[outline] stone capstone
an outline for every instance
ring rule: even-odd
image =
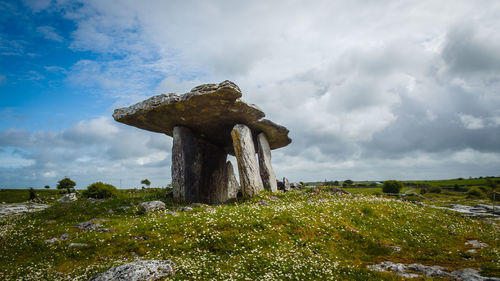
[[[228,80],[217,84],[204,84],[196,87],[186,94],[180,95],[172,93],[155,96],[131,106],[114,110],[113,116],[116,121],[150,131],[162,133],[173,136],[175,126],[189,127],[197,137],[207,140],[215,145],[222,147],[229,153],[234,155],[232,141],[230,133],[236,123],[246,124],[251,130],[254,140],[261,131],[266,134],[271,149],[276,149],[288,145],[291,141],[286,128],[266,119],[263,111],[253,104],[247,104],[239,98],[243,95],[238,86]]]
[[[93,277],[88,281],[149,281],[158,280],[164,277],[174,275],[176,266],[172,261],[150,260],[144,260],[142,261],[137,261],[129,263],[116,267],[114,267],[104,272]]]
[[[156,201],[141,202],[139,205],[139,209],[142,213],[146,213],[154,211],[163,210],[166,208],[164,202],[156,200]]]
[[[231,132],[235,154],[237,161],[241,187],[243,196],[249,196],[251,197],[263,190],[263,186],[259,171],[255,154],[255,147],[250,128],[242,124],[236,124]]]
[[[278,188],[275,174],[271,164],[271,154],[270,147],[265,134],[261,132],[257,137],[257,142],[259,165],[260,175],[263,183],[263,187],[267,190],[273,192],[277,192]]]

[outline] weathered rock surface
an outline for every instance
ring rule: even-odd
[[[143,261],[136,261],[116,267],[110,269],[105,272],[95,276],[88,281],[148,281],[157,280],[163,277],[174,275],[176,266],[173,262],[169,261],[153,260],[145,260]]]
[[[166,208],[165,203],[161,201],[156,200],[156,201],[141,202],[139,205],[139,208],[141,212],[146,213],[154,211],[163,210]]]
[[[291,190],[291,186],[287,178],[285,177],[283,177],[283,183],[284,191],[289,191]]]
[[[465,241],[465,245],[469,245],[473,247],[474,248],[483,248],[488,247],[488,244],[481,242],[477,240],[471,240],[466,242]]]
[[[174,126],[182,126],[190,128],[197,137],[205,139],[218,146],[226,148],[227,152],[234,155],[230,133],[235,124],[242,123],[250,127],[254,139],[259,133],[264,132],[268,138],[271,150],[288,145],[292,141],[288,136],[288,130],[284,127],[276,124],[269,120],[261,119],[266,116],[258,107],[240,100],[242,94],[238,86],[228,80],[217,84],[205,84],[195,87],[188,93],[181,95],[171,93],[154,96],[144,101],[128,107],[115,110],[113,116],[116,121],[150,131],[162,133],[173,136]]]
[[[28,202],[26,203],[6,203],[0,204],[0,216],[5,215],[12,215],[24,213],[34,212],[42,210],[47,208],[51,205]]]
[[[275,174],[271,164],[271,153],[269,144],[267,138],[264,133],[260,133],[257,137],[258,156],[260,173],[264,188],[272,192],[277,192],[277,183]]]
[[[67,246],[70,248],[88,247],[88,244],[84,243],[71,243]]]
[[[94,230],[100,227],[102,222],[106,221],[103,219],[92,219],[89,221],[80,223],[76,225],[75,226],[75,227],[86,231],[93,230]]]
[[[58,200],[59,203],[65,203],[75,201],[78,199],[76,195],[76,193],[68,193],[70,194],[66,194],[60,198]]]
[[[299,190],[303,187],[302,186],[300,183],[292,182],[294,183],[290,183],[291,190],[292,189]]]
[[[458,212],[464,215],[464,216],[473,217],[478,217],[482,218],[487,217],[499,217],[500,215],[500,211],[499,207],[492,208],[494,207],[486,205],[479,204],[481,205],[471,206],[456,204],[454,204],[449,207],[439,207],[431,205],[427,205],[429,206],[438,209],[444,209]]]
[[[423,274],[427,277],[442,277],[465,281],[500,281],[500,278],[490,277],[486,277],[479,275],[478,271],[473,269],[468,269],[456,270],[450,273],[446,268],[439,266],[427,266],[420,264],[415,264],[405,265],[401,263],[396,263],[389,261],[385,261],[381,263],[373,265],[369,265],[368,268],[372,270],[384,272],[391,272],[406,278],[414,278],[421,277]]]
[[[52,244],[53,244],[62,240],[68,239],[69,238],[69,234],[65,233],[63,234],[58,238],[53,238],[45,240],[45,243]]]
[[[226,164],[227,154],[223,149],[212,144],[207,141],[197,138],[189,128],[178,126],[174,128],[174,135],[172,153],[172,175],[173,197],[178,202],[194,202],[219,203],[225,201],[220,201],[222,197],[222,191],[227,187],[226,170]]]
[[[244,196],[253,196],[263,190],[263,186],[259,171],[255,154],[255,147],[250,129],[246,125],[236,124],[231,132],[235,154],[237,160],[240,179],[241,189]]]
[[[233,166],[231,162],[227,161],[225,165],[224,172],[224,178],[222,182],[218,186],[215,195],[215,199],[213,203],[221,203],[231,199],[235,199],[240,188],[237,180],[235,174]]]

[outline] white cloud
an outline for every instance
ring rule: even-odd
[[[484,120],[480,118],[475,117],[471,115],[463,114],[459,114],[460,119],[462,122],[465,128],[470,129],[481,129],[485,127]]]
[[[59,42],[61,42],[64,40],[63,37],[58,34],[57,33],[53,27],[49,26],[40,26],[36,28],[37,32],[40,33],[47,39]]]

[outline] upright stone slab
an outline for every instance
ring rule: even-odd
[[[197,140],[192,133],[190,129],[178,126],[173,129],[172,163],[171,169],[172,177],[173,197],[176,202],[194,202],[199,198],[201,175],[202,160]]]
[[[217,199],[217,188],[222,185],[226,185],[225,167],[227,155],[223,148],[214,145],[207,141],[195,137],[189,128],[178,126],[174,128],[173,136],[172,159],[172,174],[173,196],[175,201],[180,202],[191,202],[220,203]]]
[[[277,192],[277,182],[276,178],[271,162],[271,153],[269,144],[267,138],[264,133],[260,133],[257,137],[258,155],[260,175],[263,183],[263,187],[267,190],[273,192]]]
[[[216,190],[213,194],[212,203],[220,203],[228,201],[228,200],[236,198],[239,190],[239,185],[236,179],[232,163],[228,160],[225,165],[224,172],[224,179],[220,184],[216,185]]]
[[[287,178],[285,177],[283,177],[283,181],[284,189],[285,193],[286,191],[290,191],[291,190],[291,186]]]
[[[231,133],[235,155],[237,160],[241,187],[243,195],[251,197],[263,190],[263,184],[259,172],[257,162],[255,155],[255,147],[250,129],[246,125],[238,124],[232,128]]]
[[[220,203],[225,202],[220,200],[221,187],[227,187],[226,166],[227,154],[223,148],[214,145],[207,141],[199,140],[200,151],[202,159],[202,163],[200,187],[199,198],[196,202],[200,202],[212,204],[215,203]]]

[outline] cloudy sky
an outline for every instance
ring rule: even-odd
[[[110,116],[115,108],[129,105],[156,94],[172,92],[183,93],[200,84],[232,80],[241,87],[244,101],[257,104],[266,112],[268,118],[289,128],[293,142],[288,147],[273,151],[273,164],[278,177],[286,176],[293,181],[332,180],[432,179],[500,175],[500,2],[495,1],[187,1],[101,1],[29,0],[0,2],[0,188],[16,188],[53,186],[64,176],[70,176],[80,188],[98,180],[124,187],[137,186],[142,178],[150,178],[154,187],[170,184],[171,137],[116,123]]]

